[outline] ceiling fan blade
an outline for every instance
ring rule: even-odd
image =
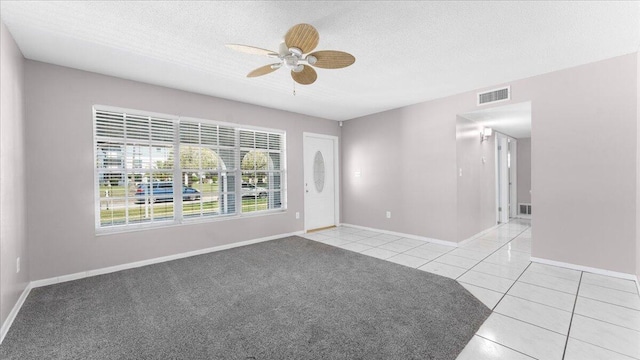
[[[298,83],[303,85],[307,85],[311,84],[315,82],[317,78],[317,74],[315,70],[311,67],[303,64],[303,70],[299,72],[291,71],[291,75],[294,81]]]
[[[238,51],[251,54],[273,56],[273,55],[277,56],[278,54],[277,52],[269,50],[241,44],[224,44],[229,48]]]
[[[319,35],[316,29],[311,25],[302,23],[304,24],[298,24],[289,29],[285,36],[285,42],[288,48],[296,48],[300,49],[303,54],[311,51],[317,47],[319,40]]]
[[[312,53],[306,56],[313,56],[318,60],[314,63],[312,65],[320,68],[335,69],[347,67],[353,64],[356,60],[354,56],[348,53],[339,51],[329,50],[319,51]]]
[[[268,74],[280,68],[281,63],[274,63],[276,64],[271,64],[260,67],[250,72],[247,76],[248,77],[256,77]],[[278,66],[273,66],[276,65]]]

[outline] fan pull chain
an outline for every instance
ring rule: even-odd
[[[296,83],[297,82],[293,81],[293,96],[296,96]]]

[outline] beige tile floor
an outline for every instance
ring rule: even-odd
[[[459,356],[458,360],[509,359],[562,359],[569,360],[612,359],[640,359],[640,297],[633,281],[531,262],[531,228],[528,220],[513,220],[457,248],[434,243],[345,226],[308,234],[303,237],[349,250],[455,279],[493,311]]]

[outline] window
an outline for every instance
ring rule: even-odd
[[[283,175],[282,160],[282,134],[258,131],[240,130],[240,145],[242,180],[242,212],[250,212],[271,209],[277,209],[282,207],[282,179]]]
[[[237,164],[236,130],[231,127],[187,121],[180,122],[180,165],[182,185],[187,189],[194,189],[193,194],[199,192],[199,196],[185,197],[183,203],[182,213],[185,218],[218,215],[223,214],[227,215],[236,213],[235,194],[235,183]]]
[[[130,226],[151,226],[155,223],[174,223],[197,219],[238,215],[285,209],[284,132],[278,131],[253,129],[215,122],[166,116],[145,115],[139,111],[128,111],[104,107],[94,107],[96,176],[96,227],[100,229],[118,228]]]
[[[148,183],[157,184],[163,181],[171,181],[173,176],[173,167],[170,160],[174,150],[174,125],[172,120],[147,116],[141,116],[105,111],[96,111],[95,120],[97,188],[99,200],[99,222],[101,227],[159,221],[174,218],[174,209],[170,203],[163,202],[153,206],[146,206],[142,199],[153,199],[158,197],[161,189],[157,187],[148,187],[143,189],[141,184]]]

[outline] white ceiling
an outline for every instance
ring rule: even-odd
[[[417,2],[366,1],[306,2],[292,1],[272,2],[140,1],[58,2],[2,0],[0,4],[0,15],[26,58],[169,87],[335,120],[345,120],[403,106],[638,51],[640,43],[640,2]],[[317,82],[307,86],[297,85],[297,96],[292,96],[293,82],[285,68],[259,78],[245,78],[248,71],[271,62],[269,58],[236,52],[225,47],[224,43],[238,43],[276,50],[285,33],[293,24],[311,23],[320,33],[319,50],[329,49],[349,52],[358,59],[351,67],[335,70],[319,69]]]
[[[460,115],[465,118],[475,122],[479,124],[483,127],[491,128],[497,131],[515,138],[526,138],[531,137],[531,102],[519,103],[480,110]]]

